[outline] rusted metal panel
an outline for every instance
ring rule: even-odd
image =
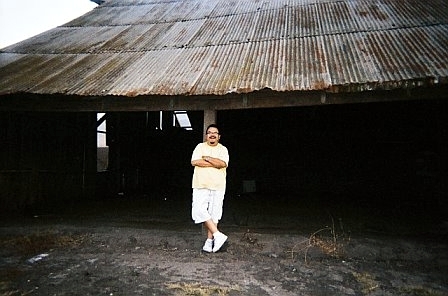
[[[0,55],[0,95],[19,93],[79,95],[84,96],[116,96],[133,97],[147,95],[200,95],[225,95],[231,93],[248,93],[265,89],[282,92],[291,91],[357,92],[371,90],[412,88],[424,85],[445,84],[448,80],[448,3],[444,0],[426,2],[411,0],[398,1],[388,0],[379,1],[367,0],[351,1],[283,0],[274,1],[262,0],[168,0],[162,1],[136,0],[119,1],[109,0],[87,14],[65,25],[1,50]]]

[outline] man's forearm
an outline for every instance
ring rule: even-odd
[[[205,167],[213,167],[213,165],[209,162],[205,161],[207,160],[201,159],[197,159],[199,160],[195,160],[191,162],[192,166]]]
[[[207,156],[206,156],[202,158],[204,159],[204,160],[212,165],[212,167],[219,168],[217,169],[224,168],[227,166],[225,162],[220,159]]]

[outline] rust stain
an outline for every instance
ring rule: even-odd
[[[315,90],[323,90],[327,88],[328,86],[328,84],[324,81],[322,80],[318,81],[320,80],[313,82],[312,89]]]
[[[142,1],[137,4],[129,3],[122,7],[118,5],[106,6],[76,20],[76,27],[65,26],[51,30],[37,37],[0,51],[0,55],[23,55],[1,67],[0,93],[63,93],[84,95],[125,94],[130,97],[146,94],[176,95],[187,94],[195,95],[237,93],[246,93],[266,88],[276,91],[316,90],[355,91],[364,89],[414,87],[423,83],[447,83],[447,34],[448,4],[446,0],[433,0],[429,6],[425,1],[405,0],[327,2],[315,1],[289,1],[287,5],[280,5],[275,1],[245,0],[234,1],[216,0],[213,4],[197,1],[191,3],[171,1]]]

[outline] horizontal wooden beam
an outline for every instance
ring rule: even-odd
[[[243,94],[230,94],[222,96],[213,95],[207,96],[142,96],[134,97],[112,96],[98,96],[94,97],[84,96],[25,94],[4,95],[0,97],[0,111],[74,112],[118,112],[141,111],[165,111],[184,110],[188,111],[199,110],[222,110],[291,107],[337,104],[347,104],[373,102],[380,102],[431,99],[448,99],[448,85],[439,85],[435,87],[430,87],[407,89],[375,91],[367,91],[355,93],[336,93],[319,91],[297,92],[277,92],[269,90],[264,90]]]

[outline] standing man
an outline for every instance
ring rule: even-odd
[[[210,124],[206,130],[206,141],[197,145],[192,154],[191,163],[194,168],[194,172],[192,182],[193,193],[192,210],[192,218],[196,224],[203,223],[207,230],[207,239],[202,249],[206,252],[217,252],[227,240],[227,236],[219,231],[217,227],[218,223],[222,216],[224,196],[226,187],[226,170],[229,160],[229,156],[227,148],[219,143],[220,137],[219,130],[216,124]]]

